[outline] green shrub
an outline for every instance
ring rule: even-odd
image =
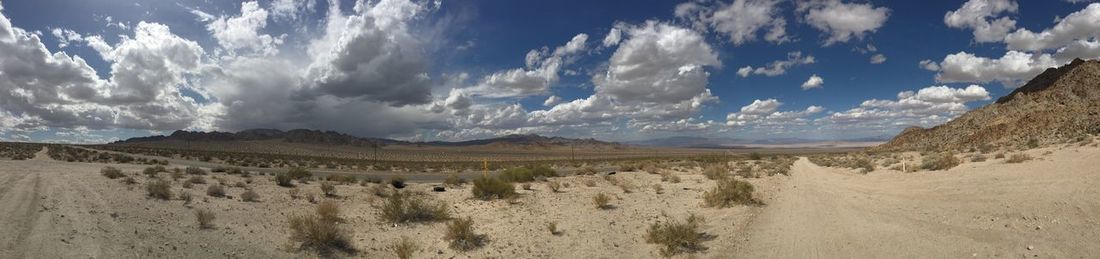
[[[525,167],[515,167],[503,171],[499,173],[498,178],[510,182],[516,183],[529,182],[534,180],[534,175],[530,169]]]
[[[492,177],[480,176],[473,181],[474,187],[472,188],[472,192],[475,198],[486,200],[510,198],[516,195],[515,188],[511,182]]]
[[[125,176],[120,169],[113,167],[108,166],[101,169],[101,174],[110,179],[115,179],[120,178]]]
[[[291,181],[292,181],[292,177],[287,173],[277,173],[274,179],[276,181],[277,185],[285,187],[292,187],[294,186]]]
[[[161,180],[156,180],[154,181],[150,181],[146,183],[145,188],[149,197],[164,200],[170,200],[172,195],[171,190],[171,186],[169,182]]]
[[[690,215],[685,222],[676,222],[672,221],[663,223],[657,223],[651,224],[645,235],[646,243],[657,244],[661,246],[660,253],[665,256],[670,256],[682,253],[693,253],[707,249],[701,244],[706,238],[705,234],[699,232],[699,228],[704,222],[704,218],[693,215]]]
[[[396,192],[389,196],[382,207],[382,213],[380,216],[382,220],[392,223],[402,223],[431,222],[449,219],[450,217],[446,204],[442,203],[432,203],[423,198],[400,192]]]
[[[727,178],[717,182],[715,187],[703,193],[704,205],[707,207],[713,207],[724,208],[733,206],[735,204],[756,204],[759,202],[753,197],[754,187],[749,183],[731,178]]]
[[[158,165],[154,167],[148,167],[143,170],[143,174],[151,178],[156,177],[158,173],[163,172],[167,172],[167,169],[162,166]]]
[[[447,225],[447,230],[444,239],[450,242],[450,248],[461,251],[468,251],[481,246],[484,240],[484,236],[475,233],[472,219],[468,217],[463,219],[464,218],[455,219]]]

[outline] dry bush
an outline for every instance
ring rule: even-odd
[[[597,173],[597,171],[594,167],[588,166],[587,166],[580,168],[576,173],[576,174],[581,175],[593,175]]]
[[[861,157],[854,160],[854,166],[859,169],[859,173],[865,174],[869,173],[875,170],[875,165],[872,160],[868,157]]]
[[[472,192],[474,196],[479,199],[486,200],[510,198],[517,195],[514,185],[510,182],[498,178],[482,176],[477,178],[473,181],[474,185]]]
[[[645,235],[646,242],[661,245],[660,252],[663,256],[671,256],[682,253],[695,253],[706,249],[701,243],[707,239],[707,234],[699,232],[699,229],[704,222],[704,218],[694,215],[690,215],[685,222],[677,222],[673,221],[662,223],[657,223],[651,224]]]
[[[598,209],[608,209],[612,208],[609,203],[611,198],[607,195],[603,193],[598,193],[597,195],[593,197],[593,201]]]
[[[595,180],[593,179],[585,179],[583,183],[584,183],[585,186],[591,187],[595,187],[597,184]]]
[[[399,259],[407,259],[412,258],[412,255],[419,250],[418,245],[410,238],[406,236],[403,236],[391,246],[391,248]]]
[[[322,194],[328,197],[332,197],[336,196],[336,186],[329,182],[322,182],[320,186],[320,188],[322,192]]]
[[[407,186],[405,178],[400,176],[395,176],[390,179],[390,185],[397,189],[401,189]]]
[[[468,251],[483,245],[485,238],[483,235],[476,234],[473,225],[472,217],[454,219],[447,226],[446,233],[444,239],[450,242],[450,248],[461,251]]]
[[[213,228],[213,222],[215,219],[215,215],[212,211],[205,209],[196,209],[195,212],[195,216],[201,230],[202,229],[209,229]]]
[[[547,223],[547,228],[548,230],[551,234],[556,236],[561,234],[561,231],[558,229],[556,221],[551,221]]]
[[[1015,153],[1017,154],[1012,154],[1006,161],[1005,159],[1005,163],[1021,163],[1032,159],[1033,158],[1029,155],[1024,153]]]
[[[277,173],[274,178],[274,181],[275,179],[277,185],[285,187],[292,187],[294,186],[291,181],[293,180],[291,176],[287,173]]]
[[[183,201],[184,201],[184,205],[189,205],[192,201],[192,195],[188,192],[181,192],[179,196],[179,199]]]
[[[444,184],[450,186],[460,186],[466,183],[465,179],[461,178],[455,173],[450,173],[446,179],[444,180]]]
[[[248,190],[241,194],[241,199],[246,202],[257,202],[259,198],[259,194],[252,190]]]
[[[713,180],[717,180],[724,179],[729,177],[729,167],[723,163],[713,164],[706,166],[703,172],[704,176],[708,179]]]
[[[946,152],[935,155],[926,156],[923,160],[920,168],[926,170],[947,170],[954,167],[959,165],[962,162],[957,158],[956,158],[952,152]]]
[[[533,191],[532,186],[530,183],[524,183],[520,186],[525,190],[530,191]]]
[[[298,167],[294,167],[287,170],[286,175],[293,179],[302,181],[312,177],[313,176],[312,172],[311,172],[304,168]]]
[[[154,181],[150,181],[146,183],[145,187],[148,196],[154,198],[164,200],[170,200],[172,195],[171,190],[171,185],[169,182],[162,180],[156,180]]]
[[[500,172],[498,176],[501,179],[511,182],[521,183],[533,181],[538,178],[554,177],[558,176],[556,171],[545,165],[538,166],[518,167],[508,169]]]
[[[185,170],[186,173],[192,175],[206,175],[207,173],[206,171],[198,167],[190,166],[191,167],[187,167]]]
[[[381,219],[391,223],[402,223],[431,222],[449,219],[450,215],[447,209],[447,204],[440,202],[431,202],[423,198],[400,192],[396,192],[388,198],[382,207]]]
[[[171,171],[170,175],[173,180],[178,180],[183,178],[184,176],[184,175],[181,169],[177,168],[175,168]]]
[[[987,159],[984,155],[978,154],[976,154],[971,157],[971,162],[983,162],[987,160]]]
[[[120,178],[125,176],[120,169],[113,167],[108,166],[101,169],[101,174],[110,179],[115,179]]]
[[[750,205],[759,203],[753,196],[754,189],[753,185],[747,182],[738,180],[731,178],[718,181],[715,187],[710,190],[704,192],[703,197],[705,206],[723,208],[730,207],[736,204],[743,204]]]
[[[662,185],[658,184],[654,184],[653,186],[652,184],[652,189],[654,190],[656,194],[663,194],[663,189]]]
[[[291,233],[291,240],[300,243],[300,248],[305,249],[313,249],[324,255],[328,254],[334,251],[354,252],[356,250],[352,247],[349,231],[341,226],[338,219],[340,219],[338,206],[328,201],[318,205],[317,211],[318,215],[309,215],[291,216],[289,219],[289,226]],[[327,213],[336,213],[335,215]]]
[[[217,185],[215,184],[216,185],[211,185],[208,187],[206,192],[208,196],[217,197],[225,197],[225,190],[221,185]]]
[[[289,196],[293,199],[298,199],[300,194],[300,190],[297,188],[291,188],[288,192]]]
[[[1005,158],[1005,154],[1003,153],[1000,153],[996,154],[994,158],[997,159],[1003,159]]]
[[[186,183],[195,184],[206,184],[207,182],[205,178],[201,176],[196,175],[189,178],[186,182]]]
[[[679,176],[675,175],[670,172],[666,171],[665,171],[661,173],[661,181],[664,182],[668,182],[677,183],[681,182],[681,180]]]
[[[547,181],[546,184],[549,189],[553,191],[551,192],[560,192],[561,186],[561,184],[555,181]]]
[[[621,188],[624,193],[632,193],[637,187],[629,180],[625,178],[615,176],[613,177],[608,177],[608,180],[611,184]]]
[[[384,185],[375,185],[370,188],[370,192],[376,196],[379,197],[387,197],[391,195],[391,192],[389,188]]]
[[[137,183],[137,182],[134,178],[127,176],[122,181],[122,183],[129,185],[132,185]]]
[[[166,168],[160,165],[157,165],[157,166],[145,168],[142,173],[147,176],[147,177],[152,178],[156,177],[158,173],[163,172],[167,172]]]

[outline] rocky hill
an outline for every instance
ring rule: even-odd
[[[1030,141],[1047,142],[1078,137],[1082,135],[1100,133],[1100,61],[1094,60],[1086,61],[1078,59],[1062,67],[1048,69],[1018,89],[990,104],[971,111],[947,123],[928,129],[913,127],[906,129],[892,140],[873,149],[884,151],[911,150],[955,150],[966,149],[986,144],[1001,145],[1020,145]]]

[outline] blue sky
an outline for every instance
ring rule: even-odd
[[[7,1],[0,4],[0,141],[103,142],[126,137],[169,133],[176,129],[233,131],[251,128],[306,128],[335,130],[361,136],[430,140],[460,140],[526,133],[622,141],[671,136],[836,139],[890,136],[909,126],[931,127],[1002,96],[1043,70],[1080,58],[1100,58],[1100,4],[1088,1],[986,0],[954,1],[729,0],[717,1],[422,1],[399,0],[355,1],[295,0],[253,1]]]

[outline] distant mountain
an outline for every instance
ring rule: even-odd
[[[434,141],[428,142],[415,142],[378,138],[363,138],[333,131],[324,131],[304,129],[298,129],[286,131],[274,129],[251,129],[234,133],[230,132],[209,132],[177,131],[167,136],[160,135],[145,137],[137,137],[111,143],[113,144],[152,143],[168,141],[207,142],[253,141],[274,140],[279,140],[291,143],[300,143],[330,145],[368,146],[409,145],[422,146],[450,146],[454,147],[477,146],[500,147],[537,147],[574,146],[612,148],[621,148],[626,146],[618,143],[601,141],[593,139],[575,139],[559,137],[547,137],[533,134],[527,135],[510,135],[494,138],[455,142]]]
[[[781,138],[761,139],[755,140],[735,138],[708,137],[686,136],[673,136],[675,137],[658,138],[638,141],[626,142],[628,144],[644,146],[669,147],[696,148],[739,148],[759,146],[776,146],[780,145],[793,146],[828,146],[843,143],[872,142],[882,142],[888,140],[889,136],[872,137],[852,139],[825,140],[794,138]]]
[[[1018,145],[1034,139],[1041,141],[1072,138],[1089,133],[1100,133],[1100,61],[1093,60],[1087,61],[1077,59],[1062,67],[1048,69],[1024,85],[993,103],[966,113],[947,123],[928,129],[917,127],[907,128],[892,140],[876,148],[880,150],[954,150],[976,147],[985,144],[1008,145]]]

